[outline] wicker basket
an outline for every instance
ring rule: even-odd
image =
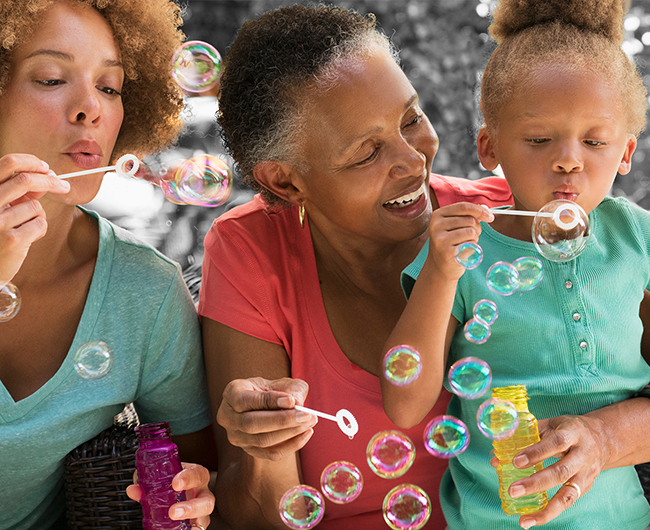
[[[635,466],[641,484],[643,488],[646,499],[650,502],[650,462],[641,464]]]
[[[132,405],[127,405],[122,413],[116,416],[114,426],[104,431],[75,449],[66,456],[64,470],[67,521],[71,530],[94,529],[142,529],[142,512],[140,504],[128,498],[125,492],[127,486],[133,483],[133,474],[135,470],[135,455],[138,445],[134,428],[139,422]]]

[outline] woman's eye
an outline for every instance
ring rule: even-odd
[[[99,86],[98,89],[103,92],[109,95],[115,95],[120,96],[123,94],[117,90],[110,87],[105,87]]]
[[[413,119],[406,124],[407,127],[413,125],[415,125],[421,122],[422,119],[422,115],[421,114],[417,114]]]
[[[369,162],[373,160],[378,152],[378,149],[374,149],[372,153],[367,157],[361,161],[356,164],[357,165],[362,165]]]

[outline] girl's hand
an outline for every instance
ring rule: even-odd
[[[516,468],[526,468],[552,457],[558,458],[558,461],[539,472],[515,482],[510,486],[509,493],[514,498],[548,490],[559,485],[563,485],[549,501],[547,506],[537,513],[522,516],[519,521],[520,526],[527,529],[531,527],[546,524],[572,506],[579,497],[586,494],[591,488],[595,479],[604,468],[608,460],[607,444],[602,439],[606,431],[599,419],[588,416],[561,416],[544,420],[539,420],[540,442],[520,451],[513,461]],[[494,457],[492,464],[496,464]]]
[[[210,523],[210,515],[214,511],[215,497],[209,488],[210,474],[206,468],[197,464],[187,463],[182,463],[183,470],[175,476],[172,482],[173,489],[179,492],[184,491],[186,495],[186,501],[172,505],[169,510],[169,517],[173,520],[179,520],[190,519],[192,526],[207,528]],[[126,493],[132,499],[139,502],[142,496],[142,489],[137,483],[137,472],[134,476],[134,484],[127,487]]]
[[[38,199],[48,192],[63,194],[69,191],[70,185],[67,181],[56,178],[47,164],[33,155],[23,154],[11,154],[0,157],[0,287],[10,281],[21,267],[32,243],[45,235],[47,228],[45,213]]]
[[[429,227],[429,259],[434,267],[445,276],[452,280],[457,280],[464,273],[465,268],[456,261],[456,254],[459,245],[466,242],[472,242],[477,243],[481,230],[480,222],[490,222],[494,221],[494,216],[486,207],[469,203],[455,203],[435,210],[432,215]]]

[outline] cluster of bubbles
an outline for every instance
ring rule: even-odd
[[[473,309],[473,318],[469,320],[464,327],[464,336],[470,341],[479,344],[486,342],[490,336],[491,332],[491,326],[498,317],[498,310],[496,305],[492,300],[483,299],[476,303]]]
[[[0,287],[0,323],[8,321],[15,317],[21,307],[22,297],[18,288],[13,283],[9,282]]]
[[[102,378],[108,374],[113,366],[114,356],[112,349],[105,342],[99,341],[90,341],[83,344],[77,349],[73,358],[74,367],[77,373],[85,379],[94,380]]]
[[[229,164],[223,159],[217,156],[206,154],[191,157],[184,161],[171,172],[165,165],[151,164],[141,164],[134,177],[146,180],[161,188],[167,200],[176,204],[209,207],[216,207],[226,202],[231,195],[233,183],[233,174]]]
[[[175,51],[172,60],[172,76],[181,88],[187,92],[196,93],[204,92],[216,86],[220,78],[222,61],[219,52],[211,45],[202,41],[193,40],[186,42]]]

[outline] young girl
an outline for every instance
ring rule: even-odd
[[[463,420],[471,432],[467,450],[452,460],[441,486],[441,502],[450,529],[500,529],[548,524],[548,528],[577,529],[615,528],[642,529],[650,523],[650,509],[631,465],[650,459],[638,423],[648,420],[648,400],[630,398],[650,380],[650,369],[639,352],[642,328],[638,309],[650,279],[650,214],[623,199],[606,197],[617,173],[628,173],[637,138],[645,123],[646,95],[641,78],[621,49],[623,12],[621,0],[585,0],[536,2],[531,0],[501,0],[490,30],[498,45],[483,73],[481,107],[485,119],[477,140],[480,160],[488,170],[501,165],[513,193],[515,209],[536,212],[553,199],[575,200],[590,216],[591,238],[584,252],[570,262],[559,263],[543,259],[544,278],[534,290],[500,297],[486,286],[486,272],[493,263],[540,255],[531,241],[532,217],[496,215],[490,225],[478,223],[479,214],[472,205],[453,205],[434,212],[430,228],[430,242],[401,276],[410,303],[385,348],[407,343],[421,352],[423,372],[417,381],[402,388],[382,380],[382,395],[387,415],[402,428],[418,423],[438,397],[449,365],[461,358],[474,355],[492,367],[492,387],[526,384],[531,412],[540,419],[541,442],[518,455],[514,464],[523,469],[554,455],[560,459],[546,462],[547,469],[510,487],[509,494],[518,497],[560,486],[545,510],[516,519],[502,513],[496,471],[490,464],[491,441],[480,433],[475,422],[477,410],[485,398],[470,400],[453,396],[447,412]],[[473,315],[473,305],[482,298],[496,302],[499,315],[485,344],[474,344],[464,337],[463,326]],[[456,247],[464,241],[478,241],[485,255],[480,267],[467,271],[454,260]]]

